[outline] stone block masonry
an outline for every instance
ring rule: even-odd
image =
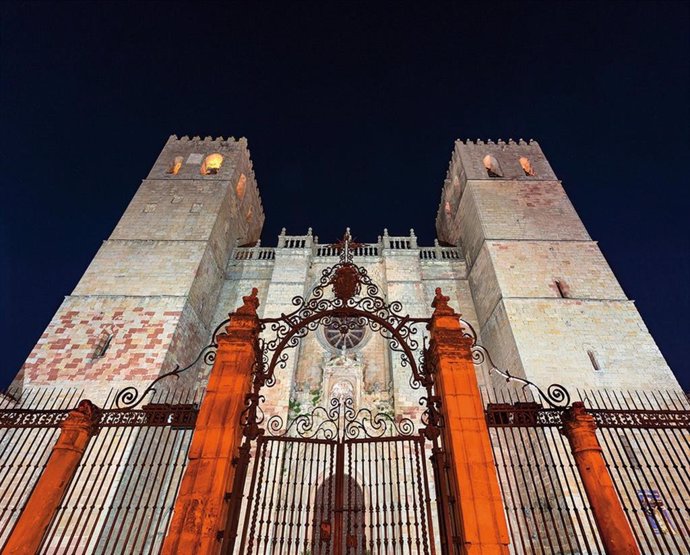
[[[177,365],[185,366],[193,360],[210,335],[230,253],[235,245],[255,242],[259,238],[264,216],[245,139],[177,138],[172,135],[110,237],[101,247],[74,291],[64,302],[29,356],[14,385],[33,385],[72,386],[79,383],[89,390],[106,390],[119,384],[146,383]],[[98,402],[98,395],[90,394],[93,401]]]
[[[596,243],[590,237],[537,142],[456,142],[444,187],[437,218],[437,231],[440,239],[460,247],[467,258],[470,288],[480,327],[480,336],[497,364],[514,374],[524,376],[544,386],[557,381],[570,388],[665,389],[680,391],[680,387],[632,303],[628,300]]]
[[[419,247],[415,235],[392,237],[385,231],[376,243],[365,244],[354,256],[374,277],[387,301],[400,301],[411,316],[427,316],[436,286],[451,297],[451,304],[475,327],[497,365],[546,385],[553,382],[592,388],[680,388],[631,302],[625,295],[597,245],[591,239],[537,142],[457,142],[445,180],[436,223],[439,239],[450,246]],[[276,249],[257,244],[264,217],[246,140],[170,138],[110,237],[106,240],[72,294],[68,296],[25,363],[17,383],[59,386],[81,384],[86,388],[107,391],[121,383],[148,383],[162,372],[189,364],[209,340],[213,329],[237,307],[242,296],[258,287],[261,316],[274,316],[293,310],[292,297],[309,293],[324,267],[337,262],[337,253],[309,232],[303,235],[280,235]],[[267,396],[268,413],[286,413],[292,394],[304,390],[312,398],[331,355],[321,340],[306,338]],[[409,388],[407,370],[381,340],[364,345],[357,355],[368,388],[390,388],[396,413],[409,416],[419,410],[417,392]],[[191,370],[187,385],[204,384],[208,369],[200,365],[198,376]],[[477,370],[480,384],[489,382],[485,368]]]

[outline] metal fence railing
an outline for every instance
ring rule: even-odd
[[[112,394],[100,413],[97,432],[91,439],[55,516],[43,540],[39,553],[49,554],[58,553],[158,553],[169,522],[186,461],[200,400],[200,392],[169,392],[155,397],[152,402],[138,409],[121,410],[112,407]],[[60,433],[60,424],[84,396],[79,390],[35,389],[18,396],[9,391],[0,401],[0,546],[5,543],[44,468]]]
[[[690,553],[690,407],[684,395],[674,392],[638,393],[634,392],[578,391],[578,395],[597,422],[597,433],[609,471],[641,552],[672,555]],[[524,391],[506,390],[484,391],[487,420],[491,436],[494,456],[511,536],[511,552],[520,554],[605,553],[567,439],[559,432],[562,410],[543,407]]]

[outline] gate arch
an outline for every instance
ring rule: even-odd
[[[416,318],[402,313],[403,305],[399,301],[387,302],[364,268],[353,263],[352,250],[357,247],[347,231],[343,239],[335,245],[339,252],[339,263],[324,269],[308,297],[293,297],[293,312],[260,319],[263,338],[258,340],[252,392],[247,396],[246,407],[241,417],[245,438],[245,456],[238,465],[233,491],[243,491],[249,466],[249,443],[256,440],[257,448],[247,500],[237,495],[231,502],[228,530],[238,530],[245,521],[239,538],[240,552],[249,552],[262,542],[295,541],[289,534],[269,539],[251,526],[263,516],[256,503],[271,504],[261,491],[266,469],[280,451],[281,464],[293,465],[295,455],[311,469],[314,464],[331,464],[330,472],[315,490],[315,518],[330,508],[330,517],[303,533],[300,540],[309,542],[310,553],[363,553],[376,547],[393,550],[397,542],[417,542],[420,553],[434,553],[431,513],[424,444],[429,438],[438,445],[440,417],[439,404],[433,395],[433,376],[424,361],[425,344],[419,327],[428,325],[432,318]],[[414,389],[426,388],[426,395],[419,398],[425,408],[418,436],[415,425],[409,420],[396,421],[389,415],[374,414],[368,409],[353,410],[352,399],[331,399],[329,408],[317,407],[308,415],[298,415],[292,422],[275,415],[266,422],[261,406],[264,399],[261,389],[274,385],[277,369],[287,368],[290,349],[298,347],[302,338],[319,327],[340,325],[343,335],[352,329],[366,327],[386,339],[391,350],[399,354],[400,364],[410,370],[409,382]],[[392,482],[378,483],[374,475],[390,476],[394,465],[411,501],[402,502],[403,493],[394,491]],[[368,478],[356,486],[352,473],[358,464],[368,472]],[[324,504],[318,492],[333,492],[333,499]],[[313,454],[315,444],[328,455],[327,460]],[[353,497],[362,488],[362,509]],[[280,521],[288,511],[284,508],[272,517]],[[231,539],[223,549],[223,553],[232,553]],[[406,518],[410,522],[410,531],[401,523]],[[399,503],[398,514],[393,510],[393,503]],[[305,495],[301,484],[297,498]],[[388,463],[387,475],[380,467]],[[368,494],[374,497],[367,506]]]

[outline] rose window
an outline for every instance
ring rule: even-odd
[[[365,335],[365,327],[354,318],[333,318],[331,323],[324,327],[324,335],[327,342],[334,348],[338,350],[354,348],[361,343]]]

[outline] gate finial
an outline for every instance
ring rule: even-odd
[[[432,302],[431,306],[435,309],[433,315],[434,316],[459,316],[454,310],[453,308],[448,305],[448,301],[450,300],[450,296],[444,296],[440,287],[435,288],[435,296]]]
[[[258,294],[258,288],[252,288],[251,294],[247,296],[242,297],[243,301],[243,305],[236,310],[236,313],[241,314],[248,315],[252,315],[256,316],[256,310],[259,306],[260,302],[257,296]]]

